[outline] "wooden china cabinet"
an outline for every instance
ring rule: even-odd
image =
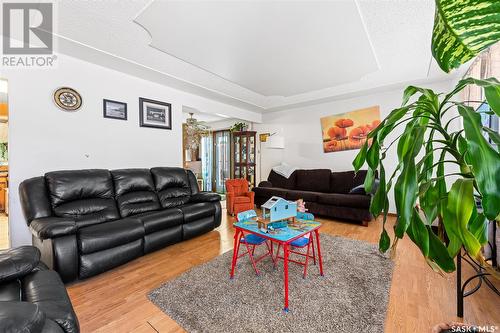
[[[236,131],[232,133],[232,159],[231,178],[244,178],[248,180],[250,188],[255,187],[256,151],[256,131]]]

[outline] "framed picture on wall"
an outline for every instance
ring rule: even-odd
[[[149,127],[165,129],[171,130],[172,126],[172,117],[171,104],[144,98],[139,98],[140,122],[140,127]]]
[[[127,104],[122,102],[115,101],[106,99],[103,99],[103,116],[106,118],[116,119],[123,120],[127,120]]]

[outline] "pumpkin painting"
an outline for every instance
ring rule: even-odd
[[[321,118],[321,122],[323,138],[323,149],[325,153],[347,150],[360,149],[364,143],[368,140],[368,134],[376,128],[380,123],[380,111],[378,106],[375,106],[341,114],[334,115]]]

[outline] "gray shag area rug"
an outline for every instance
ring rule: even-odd
[[[229,251],[206,263],[193,268],[149,293],[148,298],[188,332],[340,332],[383,332],[393,269],[393,261],[379,253],[377,246],[366,242],[321,234],[321,244],[325,277],[319,276],[319,267],[310,264],[306,280],[302,278],[303,267],[292,263],[289,266],[289,302],[290,312],[286,313],[282,312],[284,297],[283,272],[282,260],[275,271],[269,256],[257,264],[261,274],[258,278],[252,269],[249,259],[245,256],[239,259],[234,279],[230,281],[229,276],[233,251]],[[256,256],[264,251],[265,245],[256,250]]]

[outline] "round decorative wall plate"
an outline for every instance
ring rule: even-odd
[[[77,111],[81,107],[82,103],[82,98],[79,93],[75,90],[71,88],[67,87],[62,87],[57,89],[54,93],[54,101],[59,108],[65,111]]]

